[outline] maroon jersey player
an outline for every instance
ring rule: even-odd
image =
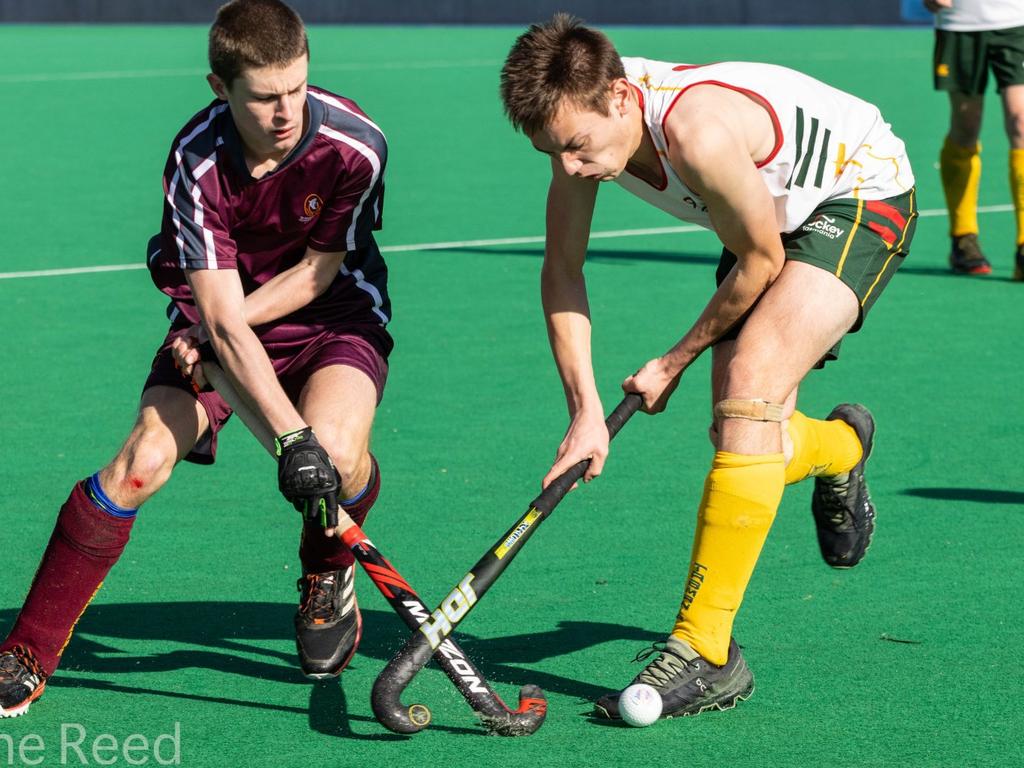
[[[381,476],[368,447],[372,421],[385,381],[392,342],[386,328],[391,313],[386,268],[372,235],[380,226],[387,150],[383,133],[351,100],[307,85],[308,43],[300,17],[278,0],[234,0],[221,8],[210,31],[210,84],[217,98],[188,121],[172,142],[163,181],[165,200],[161,232],[151,240],[147,256],[155,285],[169,297],[170,331],[158,351],[143,390],[138,419],[122,448],[105,468],[75,485],[63,507],[26,601],[8,638],[0,646],[0,716],[21,715],[38,698],[57,666],[75,623],[126,546],[138,508],[166,482],[178,460],[213,463],[219,430],[230,415],[229,406],[203,382],[200,359],[216,359],[245,402],[279,441],[278,487],[302,513],[300,603],[295,619],[300,665],[309,677],[337,676],[354,654],[362,628],[353,588],[353,559],[333,530],[339,505],[360,524],[377,497]]]

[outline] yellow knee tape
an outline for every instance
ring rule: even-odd
[[[726,399],[714,404],[714,415],[716,419],[729,418],[737,418],[765,422],[781,422],[783,418],[783,412],[784,404],[778,403],[772,403],[762,399]]]

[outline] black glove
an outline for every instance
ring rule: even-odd
[[[279,463],[278,470],[279,488],[282,494],[307,520],[320,522],[325,529],[336,527],[338,523],[338,505],[337,496],[339,488],[338,474],[326,450],[319,443],[309,426],[302,429],[282,435],[274,440]]]

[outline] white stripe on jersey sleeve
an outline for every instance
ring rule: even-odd
[[[374,302],[372,310],[382,320],[382,324],[387,324],[390,319],[381,309],[383,301],[381,295],[378,290],[373,284],[366,281],[364,273],[359,268],[350,272],[342,263],[340,268],[340,272],[344,277],[353,276],[356,280],[356,286],[370,295]]]
[[[372,177],[358,203],[353,210],[352,223],[346,235],[347,249],[351,251],[356,249],[355,232],[361,211],[368,197],[377,184],[381,171],[380,159],[375,151],[367,145],[326,126],[320,125],[319,132],[354,149],[366,158],[372,167]]]
[[[227,103],[218,105],[211,109],[206,119],[181,140],[175,149],[176,170],[169,185],[166,197],[172,212],[172,221],[177,232],[175,239],[179,254],[179,264],[182,269],[187,268],[184,249],[184,238],[181,232],[180,213],[174,201],[177,187],[182,177],[184,148],[199,135],[206,131],[216,116],[228,109]],[[197,183],[192,191],[192,196],[196,209],[193,220],[201,226],[203,218],[201,206],[198,199],[199,189],[198,180],[213,164],[213,154],[196,169],[194,176]],[[213,269],[217,268],[212,233],[204,228],[204,240],[208,265],[212,255]],[[223,138],[218,136],[214,145],[219,147],[224,143]]]
[[[357,118],[377,131],[386,140],[383,132],[380,127],[367,117],[351,109],[338,100],[326,94],[310,90],[309,93],[315,98],[322,102],[347,113]]]

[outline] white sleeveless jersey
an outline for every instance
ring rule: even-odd
[[[628,190],[679,219],[712,228],[702,199],[685,185],[668,163],[668,143],[662,126],[679,97],[690,86],[713,83],[748,95],[767,109],[775,127],[776,141],[773,150],[757,167],[773,199],[780,233],[794,232],[823,201],[844,198],[879,200],[908,192],[915,183],[903,142],[894,135],[875,106],[798,72],[775,65],[741,62],[730,62],[699,66],[674,64],[638,58],[623,57],[627,78],[639,93],[643,115],[661,161],[663,181],[658,187],[624,170],[615,181]]]
[[[981,31],[1007,29],[1024,26],[1024,0],[954,0],[952,7],[938,11],[935,16],[936,26],[940,29],[951,31]]]

